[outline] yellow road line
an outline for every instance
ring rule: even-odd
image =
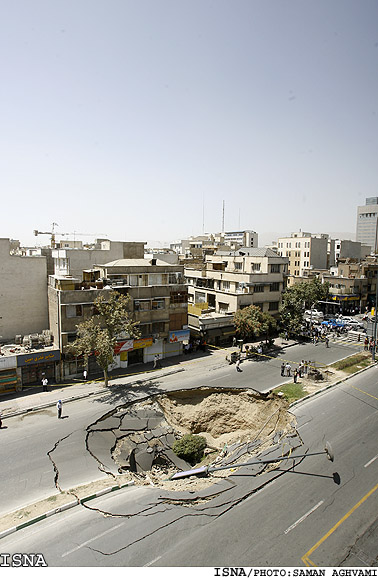
[[[374,398],[372,399],[378,400],[378,397],[375,397],[375,396],[368,393],[358,388],[353,386],[354,385],[348,385],[352,388],[368,396]]]
[[[310,555],[339,527],[342,523],[346,521],[346,519],[372,495],[378,488],[378,484],[376,484],[370,491],[337,522],[312,548],[301,558],[304,563],[308,566],[312,566],[317,567],[309,558]]]

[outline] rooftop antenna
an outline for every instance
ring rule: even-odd
[[[204,197],[204,193],[203,196],[203,217],[202,215],[203,221],[203,235],[205,232],[205,214]]]
[[[225,224],[224,226],[225,220],[225,202],[223,199],[223,203],[222,220],[222,232],[224,235],[225,231]]]

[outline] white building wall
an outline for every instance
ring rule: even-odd
[[[24,256],[10,255],[10,240],[6,238],[0,238],[0,342],[13,342],[16,335],[25,335],[40,332],[48,327],[47,274],[47,264],[45,256]]]

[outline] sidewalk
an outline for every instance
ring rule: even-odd
[[[211,348],[204,353],[200,351],[189,355],[182,355],[162,360],[162,369],[153,369],[152,363],[141,364],[123,369],[116,369],[110,373],[109,384],[105,389],[102,374],[85,382],[80,379],[74,379],[57,385],[49,384],[49,392],[43,392],[42,386],[25,386],[22,391],[0,395],[0,412],[3,420],[9,417],[56,405],[58,400],[62,400],[63,404],[75,400],[111,391],[118,387],[115,381],[123,378],[128,385],[143,380],[147,380],[152,377],[159,378],[174,373],[184,371],[186,365],[195,361],[202,362],[209,361],[214,362],[214,357],[227,364],[225,357],[232,352],[239,351],[238,347],[229,346],[224,348]],[[298,343],[295,341],[276,338],[273,349],[283,349]],[[252,343],[245,343],[249,346],[257,346],[260,342]],[[242,351],[245,352],[245,344]]]

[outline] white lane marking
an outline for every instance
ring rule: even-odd
[[[374,457],[368,462],[364,465],[365,468],[375,461],[378,457],[378,455],[377,455]]]
[[[161,554],[160,556],[159,556],[147,563],[148,564],[143,565],[143,567],[148,567],[156,562],[163,557],[162,556]]]
[[[284,534],[287,534],[299,524],[302,522],[321,505],[324,503],[324,500],[322,500],[317,504],[310,510],[300,518],[293,524],[288,528],[285,530]]]
[[[113,527],[86,541],[72,549],[62,554],[62,557],[66,557],[66,556],[71,554],[85,546],[91,542],[96,540],[119,528],[125,524],[125,522],[123,522]]]

